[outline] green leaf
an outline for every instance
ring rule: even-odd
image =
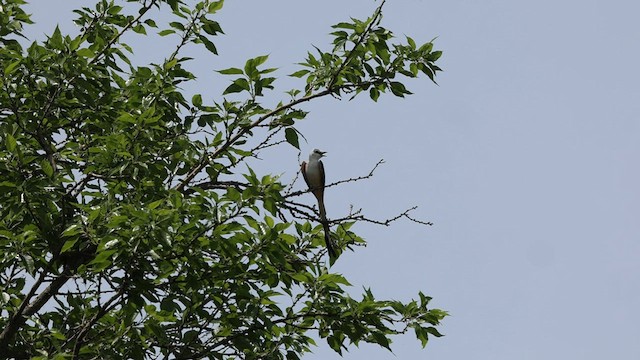
[[[296,148],[299,149],[299,141],[297,131],[293,128],[289,127],[285,129],[285,138],[287,142]]]
[[[132,30],[137,33],[147,35],[145,27],[141,24],[139,24],[137,25],[132,27]]]
[[[147,205],[147,208],[150,210],[152,210],[156,208],[160,205],[166,200],[162,199],[153,202]]]
[[[269,56],[267,55],[262,55],[264,56],[259,56],[253,59],[255,67],[259,66],[266,62]]]
[[[286,242],[288,245],[292,245],[296,243],[297,242],[297,238],[294,236],[289,234],[283,233],[282,232],[279,236],[279,238]]]
[[[98,262],[96,258],[88,264],[91,265],[93,271],[97,273],[102,271],[112,265],[112,260],[108,257],[106,257],[106,258],[99,261]],[[107,255],[112,255],[112,252],[115,252],[115,250],[108,250],[109,254]],[[106,253],[108,251],[106,251],[102,253]]]
[[[434,61],[438,60],[441,56],[442,55],[442,51],[433,51],[435,52],[430,52],[432,53],[428,56],[428,60],[433,62]]]
[[[185,28],[183,24],[179,22],[170,22],[169,25],[173,28],[184,32]]]
[[[245,73],[240,69],[238,68],[229,68],[225,69],[216,71],[217,72],[224,75],[241,75]]]
[[[410,37],[406,36],[407,41],[409,45],[411,48],[411,49],[415,50],[416,48],[416,44],[414,40]]]
[[[212,21],[203,17],[202,19],[201,17],[202,23],[202,28],[207,34],[212,35],[216,35],[219,33],[223,33],[223,32],[218,22],[214,21]]]
[[[56,26],[56,27],[53,34],[52,35],[48,40],[48,45],[55,49],[62,49],[63,47],[63,39],[60,30],[58,26]]]
[[[41,167],[43,171],[48,177],[52,177],[54,172],[54,170],[50,162],[46,159],[45,159],[41,161]]]
[[[391,351],[389,339],[381,332],[376,331],[372,333],[372,335],[375,343],[376,343]]]
[[[250,59],[245,62],[244,71],[244,73],[252,80],[257,78],[259,76],[259,72],[257,70],[254,59]]]
[[[88,48],[83,48],[76,51],[77,55],[83,57],[88,58],[92,58],[95,56],[95,52],[92,50]]]
[[[221,9],[222,9],[224,1],[218,1],[217,2],[213,2],[209,4],[208,12],[211,14],[215,13],[216,12]]]
[[[62,236],[63,237],[69,237],[74,236],[80,233],[81,233],[82,229],[80,225],[76,224],[72,224],[63,231]]]
[[[377,101],[380,95],[380,91],[375,87],[371,87],[369,90],[370,97],[374,102],[378,102]]]
[[[339,274],[323,274],[317,279],[320,281],[327,282],[325,283],[332,284],[341,284],[349,286],[351,286],[351,285],[345,277]]]
[[[247,80],[243,78],[239,78],[234,81],[230,86],[226,88],[222,95],[225,95],[231,93],[236,93],[244,91],[248,91],[251,89]]]
[[[123,8],[122,6],[114,5],[113,5],[108,8],[107,13],[110,15],[116,15],[116,14],[120,13]]]
[[[429,67],[429,66],[423,63],[419,63],[418,67],[423,73],[427,75],[432,82],[436,83],[434,77],[434,73]]]
[[[260,70],[260,74],[267,74],[275,71],[279,69],[277,68],[266,68],[268,69]]]
[[[399,97],[404,97],[404,94],[411,94],[411,92],[407,90],[403,84],[399,82],[390,82],[390,88],[393,94]]]
[[[17,67],[21,62],[21,60],[18,60],[11,63],[5,67],[4,72],[5,76],[6,76],[12,73]]]
[[[192,98],[192,104],[197,107],[203,106],[202,105],[202,95],[200,94],[194,94]]]
[[[305,69],[294,72],[288,76],[299,78],[309,73],[310,71]]]
[[[69,50],[72,51],[76,51],[79,47],[86,39],[82,36],[77,36],[70,42],[69,46]]]
[[[62,253],[64,253],[73,247],[79,239],[79,237],[75,237],[75,238],[68,240],[64,243],[60,251]]]
[[[419,51],[423,53],[430,53],[433,47],[433,43],[429,42],[422,45],[418,50]]]
[[[333,35],[338,39],[346,39],[348,35],[349,34],[345,31],[335,31],[330,34]]]
[[[327,338],[327,342],[328,344],[331,348],[332,349],[340,354],[341,354],[342,341],[336,336],[330,336]]]
[[[13,153],[15,151],[17,143],[16,139],[10,134],[6,134],[6,146],[8,151]]]
[[[422,348],[424,348],[427,344],[429,339],[428,338],[428,334],[423,328],[419,326],[415,326],[414,329],[416,337],[416,338],[420,340]]]
[[[419,71],[418,69],[418,65],[415,63],[411,63],[410,66],[411,77],[417,77]]]
[[[159,32],[158,33],[159,36],[166,36],[170,34],[174,34],[175,32],[176,31],[171,29],[167,29]]]
[[[356,25],[352,24],[353,23],[340,22],[340,23],[333,25],[332,28],[339,28],[348,29],[352,30],[356,28]]]
[[[205,46],[210,52],[216,55],[218,55],[217,49],[216,48],[214,44],[207,38],[203,35],[199,35],[198,38]]]
[[[426,330],[428,333],[434,336],[438,337],[442,337],[443,335],[434,327],[427,327]]]
[[[97,254],[97,256],[90,262],[96,264],[104,262],[112,262],[108,260],[112,255],[116,253],[116,250],[104,250]]]
[[[178,62],[178,59],[175,58],[169,61],[164,64],[164,68],[165,70],[173,68]]]
[[[35,270],[35,264],[34,260],[32,256],[28,254],[22,254],[21,257],[23,261],[23,264],[25,268],[29,274],[34,274]]]

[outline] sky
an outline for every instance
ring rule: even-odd
[[[414,94],[404,99],[387,96],[374,103],[364,97],[351,101],[326,98],[303,107],[311,114],[297,126],[309,142],[302,145],[304,156],[315,147],[329,152],[324,162],[328,182],[367,174],[380,158],[386,161],[370,180],[330,188],[325,195],[329,218],[346,216],[352,204],[370,218],[386,219],[418,204],[412,216],[435,224],[429,228],[402,219],[388,228],[362,223],[353,228],[369,242],[367,247],[343,254],[333,269],[352,281],[354,297],[369,287],[379,299],[409,300],[421,291],[433,297],[432,306],[451,312],[439,329],[446,337],[432,339],[423,351],[412,333],[394,339],[393,354],[376,346],[353,347],[343,358],[361,360],[424,359],[640,359],[640,166],[640,49],[639,2],[628,0],[537,1],[387,0],[382,24],[402,39],[405,34],[423,43],[436,37],[435,48],[443,51],[437,87],[426,78],[404,82]],[[368,17],[380,2],[362,0],[309,2],[280,0],[276,1],[228,1],[216,17],[226,34],[215,41],[221,56],[213,57],[191,48],[196,59],[190,68],[201,77],[184,91],[202,93],[205,99],[217,99],[230,80],[217,76],[212,70],[241,65],[248,58],[269,53],[268,66],[281,68],[275,75],[281,77],[294,71],[312,45],[329,49],[331,25],[352,18]],[[27,30],[31,39],[41,39],[59,23],[63,31],[74,32],[71,9],[85,1],[32,1],[29,10],[37,24]],[[264,153],[255,170],[293,178],[297,169],[297,152],[293,148]],[[131,38],[135,62],[158,61],[157,56],[166,56],[166,48],[140,38]],[[279,78],[272,99],[287,99],[283,93],[297,83]],[[325,344],[305,359],[340,359]]]

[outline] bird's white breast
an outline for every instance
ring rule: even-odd
[[[306,175],[311,187],[322,187],[322,175],[320,170],[319,161],[309,161],[306,167]]]

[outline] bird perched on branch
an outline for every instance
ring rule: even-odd
[[[311,191],[317,199],[320,215],[320,219],[324,229],[325,240],[330,258],[335,258],[336,254],[330,236],[330,230],[326,215],[323,196],[325,187],[325,174],[323,164],[320,160],[326,153],[315,148],[310,154],[308,163],[304,161],[301,166],[301,171],[306,183]]]

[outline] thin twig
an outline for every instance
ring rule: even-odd
[[[431,226],[434,224],[431,222],[427,222],[413,218],[408,214],[419,207],[414,206],[391,218],[383,220],[377,220],[368,218],[361,214],[360,215],[361,209],[360,209],[354,213],[349,215],[342,218],[336,219],[329,221],[331,223],[341,223],[347,221],[360,221],[386,226],[390,226],[390,224],[402,218],[406,218],[413,222],[427,226]]]
[[[371,178],[378,167],[382,164],[384,164],[384,159],[380,159],[371,170],[367,175],[341,180],[325,185],[325,189],[331,187],[336,186],[343,183],[352,182],[358,181]],[[287,198],[301,195],[309,192],[312,190],[308,189],[306,190],[302,190],[290,193],[284,196]],[[298,175],[297,173],[296,178],[297,180]],[[300,173],[300,171],[297,172]]]

